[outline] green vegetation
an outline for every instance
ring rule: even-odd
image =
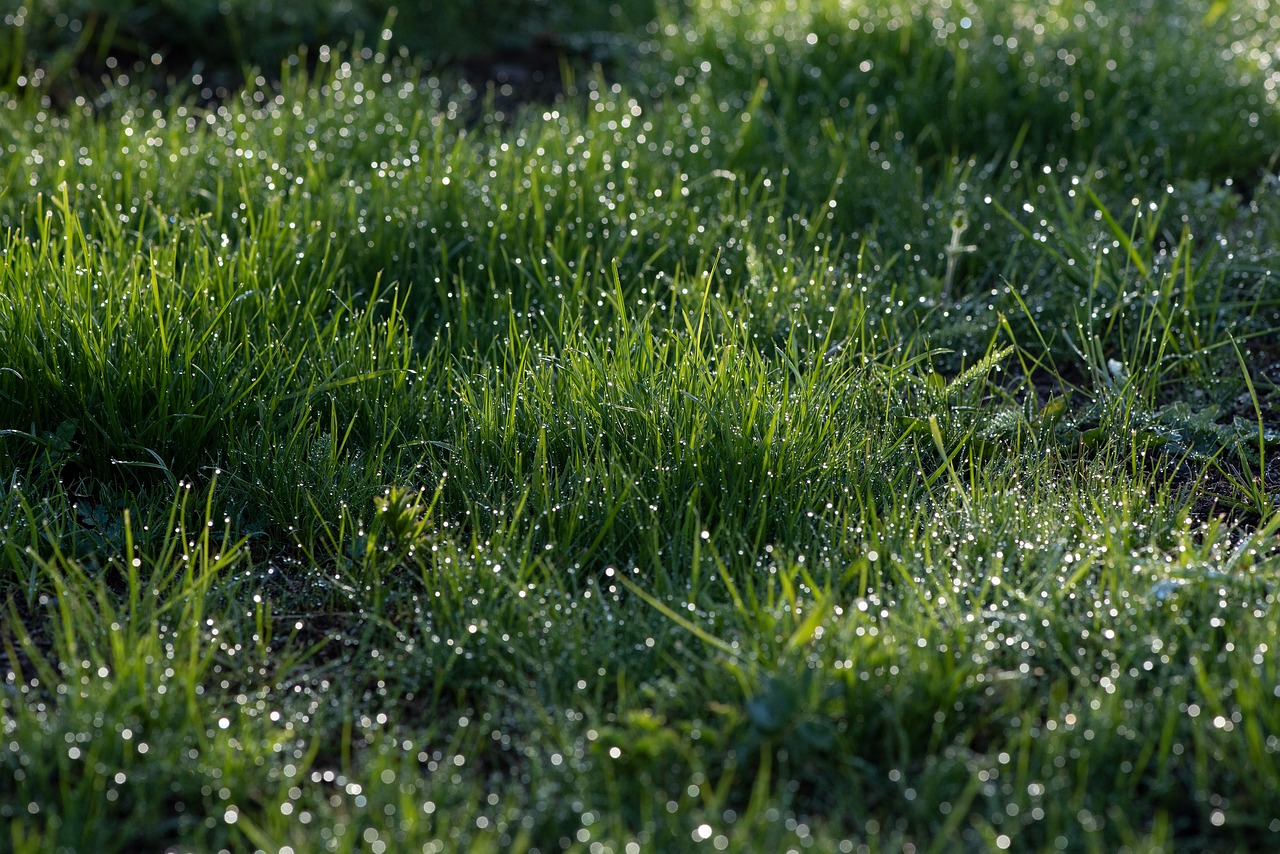
[[[288,3],[253,0],[0,0],[0,50],[0,85],[12,85],[20,77],[48,91],[92,89],[102,74],[142,77],[161,85],[189,75],[196,78],[194,89],[224,94],[241,80],[243,67],[256,66],[271,74],[283,62],[304,63],[321,45],[343,50],[377,41],[385,26],[395,25],[392,50],[404,50],[434,65],[445,65],[491,51],[524,51],[548,40],[561,41],[589,56],[606,47],[633,43],[656,13],[654,0],[619,0],[610,4],[585,0],[415,0],[294,0]]]
[[[696,1],[625,29],[611,73],[566,65],[561,100],[498,110],[501,84],[477,101],[474,84],[373,36],[354,52],[317,49],[219,102],[177,85],[162,99],[134,81],[60,100],[15,72],[0,93],[0,772],[0,848],[43,850],[835,850],[1266,850],[1280,843],[1280,553],[1280,179],[1280,71],[1273,4],[1130,0],[1120,3]],[[10,33],[5,69],[79,65],[100,41],[70,47]],[[461,45],[469,21],[439,31]]]

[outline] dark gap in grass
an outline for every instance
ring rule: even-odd
[[[616,79],[619,66],[625,63],[630,49],[627,41],[609,34],[595,34],[573,37],[548,32],[537,34],[526,44],[498,48],[461,58],[438,69],[446,74],[455,69],[471,89],[471,123],[486,121],[491,114],[499,122],[512,118],[521,107],[537,104],[552,104],[565,97],[574,78],[600,73],[607,82]]]

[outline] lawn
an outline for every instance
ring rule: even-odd
[[[0,4],[0,518],[0,850],[41,851],[1025,851],[1270,850],[1280,843],[1280,15],[1271,1],[827,0],[588,3],[434,4],[298,4],[293,19],[243,1],[148,4]]]

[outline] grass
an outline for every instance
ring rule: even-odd
[[[0,806],[10,850],[392,850],[1265,850],[1280,835],[1276,470],[1280,367],[1280,184],[1270,143],[1280,128],[1270,6],[1188,2],[1092,4],[707,3],[660,11],[615,76],[570,69],[565,98],[498,115],[466,84],[382,44],[261,75],[220,103],[156,97],[129,83],[58,106],[36,85],[0,94],[0,599],[4,600]]]

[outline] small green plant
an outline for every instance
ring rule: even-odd
[[[437,491],[431,502],[423,503],[423,490],[412,490],[406,487],[393,486],[386,489],[383,494],[374,498],[375,514],[371,535],[374,539],[388,538],[396,545],[407,546],[419,543],[432,528],[432,509],[441,492]]]

